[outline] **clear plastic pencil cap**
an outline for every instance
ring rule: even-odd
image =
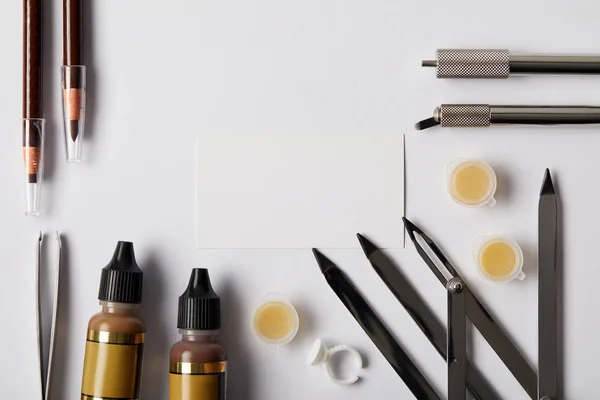
[[[26,215],[39,215],[40,211],[40,206],[43,159],[43,147],[45,132],[45,119],[27,118],[23,120],[23,154],[25,167],[26,197]]]
[[[86,101],[86,66],[62,66],[62,73],[63,105],[64,130],[65,136],[66,156],[67,162],[77,163],[81,161],[82,155],[82,147],[85,127]]]

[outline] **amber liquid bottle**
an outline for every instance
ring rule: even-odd
[[[146,329],[143,321],[137,313],[142,294],[142,281],[143,275],[136,262],[132,242],[119,242],[111,261],[102,271],[99,295],[102,311],[94,315],[89,321],[85,353],[81,395],[81,400],[138,400],[140,396],[143,344]]]
[[[182,336],[182,340],[174,344],[171,349],[169,370],[170,374],[169,395],[169,400],[226,400],[226,381],[227,357],[225,349],[217,340],[220,327],[220,299],[212,288],[207,269],[193,269],[188,287],[179,299],[178,316],[178,329]]]

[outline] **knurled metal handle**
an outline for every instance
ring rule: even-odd
[[[451,127],[486,127],[490,126],[491,120],[491,107],[488,105],[471,105],[467,104],[463,105],[458,104],[456,105],[441,105],[439,108],[439,121],[442,126]]]
[[[438,78],[492,78],[501,79],[508,78],[510,74],[510,54],[508,50],[500,49],[439,49],[437,52],[437,65],[436,70]]]

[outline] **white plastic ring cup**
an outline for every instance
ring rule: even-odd
[[[359,352],[354,348],[348,345],[338,345],[331,348],[327,348],[321,339],[317,339],[310,350],[307,359],[307,365],[323,365],[326,376],[335,384],[343,386],[348,386],[357,382],[360,378],[357,374],[344,378],[337,377],[332,370],[330,360],[336,354],[343,352],[347,352],[353,356],[356,368],[360,371],[363,367],[363,361]]]
[[[523,253],[521,247],[513,240],[503,236],[485,236],[477,239],[474,244],[472,249],[476,268],[480,275],[487,280],[494,282],[508,282],[515,279],[519,280],[523,280],[526,276],[523,270]],[[502,276],[495,276],[490,274],[483,266],[483,258],[485,250],[491,245],[497,243],[501,243],[509,246],[515,255],[515,264],[510,272]]]
[[[494,197],[497,187],[497,178],[495,173],[491,166],[482,160],[475,159],[455,158],[447,165],[447,171],[448,191],[455,202],[466,207],[479,207],[485,205],[492,207],[497,203]],[[484,194],[477,199],[471,199],[464,197],[456,187],[458,174],[469,167],[476,167],[484,171],[487,175],[489,183],[487,190]]]

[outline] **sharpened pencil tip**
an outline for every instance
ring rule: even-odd
[[[554,194],[556,192],[555,191],[551,176],[550,171],[549,169],[546,169],[542,186],[540,193],[540,195]]]
[[[375,244],[374,244],[365,237],[359,233],[357,233],[357,237],[364,252],[367,258],[370,258],[375,252],[379,250]]]
[[[321,253],[318,249],[314,248],[312,250],[313,254],[322,273],[325,273],[332,268],[336,267],[335,266],[331,260]]]

